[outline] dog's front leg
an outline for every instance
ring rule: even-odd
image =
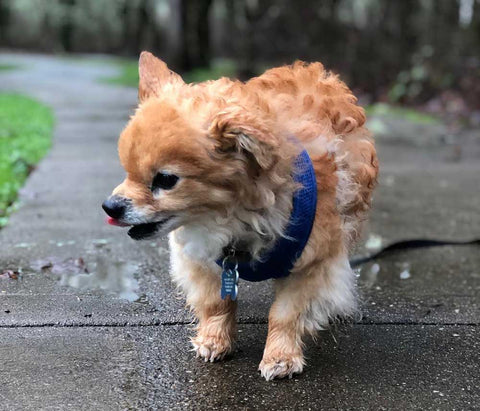
[[[356,312],[355,285],[355,276],[350,266],[346,254],[341,254],[334,258],[320,263],[303,272],[294,273],[283,279],[275,280],[276,297],[269,314],[269,329],[263,357],[259,367],[262,374],[267,380],[289,376],[302,372],[304,363],[302,338],[306,332],[313,335],[318,330],[328,328],[329,320],[338,317],[348,318],[354,316]]]
[[[263,356],[262,360],[259,366],[262,375],[267,381],[277,378],[290,377],[294,374],[303,372],[304,360],[302,346],[303,329],[300,323],[300,317],[305,308],[304,301],[297,301],[296,295],[301,295],[295,287],[301,286],[300,281],[294,281],[290,278],[275,280],[275,289],[276,293],[275,300],[270,310],[268,322],[268,334]]]
[[[236,303],[229,298],[222,300],[220,295],[221,285],[220,269],[212,263],[202,263],[192,260],[182,252],[182,247],[170,237],[172,278],[182,289],[186,296],[187,304],[192,310],[198,320],[197,333],[191,340],[195,352],[206,361],[213,361],[222,359],[233,350],[233,346],[236,335]]]

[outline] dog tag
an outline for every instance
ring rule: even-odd
[[[235,269],[229,268],[223,268],[222,273],[221,298],[224,299],[228,296],[230,296],[231,300],[234,301],[236,300],[238,292],[238,284],[239,274],[236,268]]]

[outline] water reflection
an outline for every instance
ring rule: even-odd
[[[83,290],[96,290],[100,289],[117,294],[121,298],[131,301],[136,301],[139,297],[137,293],[139,286],[138,281],[133,277],[138,268],[138,264],[120,261],[113,261],[107,257],[103,256],[98,256],[95,266],[91,273],[63,273],[60,282],[64,285]]]

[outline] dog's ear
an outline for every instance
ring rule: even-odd
[[[215,140],[215,148],[218,153],[239,153],[244,155],[248,161],[252,161],[258,166],[263,169],[268,169],[276,162],[278,142],[271,130],[268,120],[259,118],[242,107],[230,107],[216,115],[210,127],[209,132],[210,136]]]
[[[180,76],[169,69],[165,63],[149,52],[143,51],[140,56],[139,61],[139,87],[138,94],[140,103],[151,97],[161,95],[162,89],[167,85],[180,85],[185,84]]]

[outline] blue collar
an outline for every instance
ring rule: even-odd
[[[273,278],[279,278],[288,276],[296,261],[300,256],[309,238],[315,218],[317,199],[317,183],[314,169],[310,158],[306,150],[303,150],[294,161],[294,181],[301,184],[303,187],[294,192],[291,215],[285,231],[285,237],[282,237],[277,241],[272,249],[262,256],[261,261],[251,262],[239,262],[238,267],[239,277],[245,280],[255,282],[262,281]],[[222,266],[222,260],[218,260],[217,264]]]

